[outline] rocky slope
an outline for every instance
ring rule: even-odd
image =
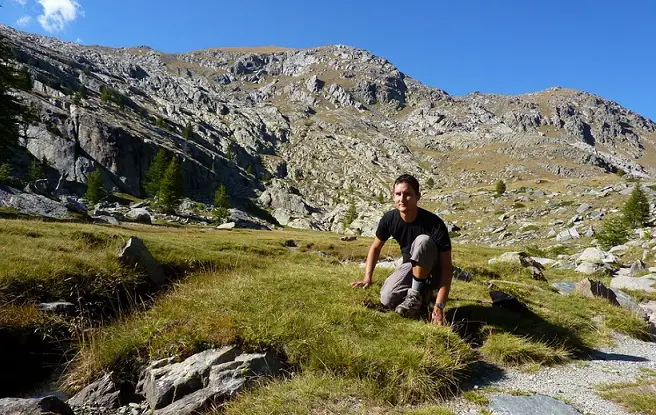
[[[366,51],[339,45],[300,50],[276,49],[211,49],[181,54],[165,54],[146,47],[116,49],[68,43],[0,26],[0,33],[14,49],[20,66],[26,68],[33,78],[33,91],[23,94],[39,115],[38,121],[29,126],[24,146],[38,159],[45,157],[66,181],[62,187],[79,194],[90,172],[100,168],[106,188],[141,196],[148,165],[159,148],[165,148],[182,161],[186,193],[195,200],[209,202],[215,189],[223,182],[237,203],[256,198],[282,225],[340,231],[351,199],[360,217],[350,226],[358,232],[385,207],[375,199],[386,193],[393,178],[404,171],[417,175],[424,184],[430,178],[440,187],[488,185],[499,179],[514,180],[531,178],[590,177],[620,169],[642,177],[656,174],[656,123],[611,102],[589,93],[559,88],[516,96],[473,93],[461,98],[424,85],[400,72],[393,64]],[[183,137],[186,124],[193,126],[194,134]]]

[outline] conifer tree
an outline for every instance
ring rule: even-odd
[[[9,91],[13,88],[17,88],[21,87],[20,77],[16,72],[10,62],[11,55],[9,49],[5,46],[3,37],[0,37],[0,160],[8,156],[10,149],[17,144],[20,130],[18,126],[25,114],[25,109],[16,96]]]
[[[157,204],[164,210],[169,212],[173,211],[179,200],[183,195],[183,184],[181,170],[176,158],[174,156],[168,165],[161,180],[159,191],[157,194],[158,198]]]
[[[357,217],[357,213],[354,201],[352,197],[349,202],[349,206],[344,220],[344,228],[348,228],[351,224]]]
[[[6,183],[10,180],[9,179],[11,172],[11,168],[9,164],[5,162],[0,164],[0,183]]]
[[[626,224],[632,227],[639,227],[644,226],[649,219],[650,211],[649,202],[644,192],[641,188],[639,183],[636,183],[633,191],[623,207],[622,211]]]
[[[84,197],[92,204],[95,204],[102,200],[105,196],[105,192],[101,177],[100,170],[97,169],[90,173],[87,180],[87,191]]]
[[[183,133],[183,138],[187,140],[190,140],[193,136],[193,127],[190,122],[187,122],[184,128]]]
[[[152,197],[156,196],[159,191],[162,178],[163,177],[169,162],[166,151],[160,148],[154,158],[147,173],[144,187],[148,196]]]
[[[230,201],[226,186],[221,184],[215,193],[213,202],[215,207],[214,216],[219,219],[224,220],[228,215],[228,208],[230,208]]]
[[[40,161],[34,158],[28,171],[27,177],[29,181],[35,181],[46,177],[46,169],[48,165],[47,160],[45,157]]]

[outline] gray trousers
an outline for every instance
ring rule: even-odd
[[[402,264],[385,280],[381,289],[381,302],[385,307],[394,308],[398,305],[405,299],[408,290],[412,285],[413,276],[412,271],[413,264],[417,264],[424,268],[430,269],[434,273],[439,262],[439,256],[437,247],[435,243],[428,235],[423,234],[418,236],[413,242],[411,246],[411,254],[410,261]],[[432,280],[430,289],[435,289],[440,275],[432,275],[428,277]]]

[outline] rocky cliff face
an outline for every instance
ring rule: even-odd
[[[194,199],[207,202],[220,183],[226,184],[233,200],[258,199],[282,224],[338,231],[352,199],[361,217],[351,226],[363,230],[368,216],[377,214],[386,207],[375,201],[378,195],[387,195],[392,179],[402,172],[414,173],[423,183],[430,178],[439,186],[490,184],[501,178],[509,180],[537,177],[587,177],[621,169],[643,177],[656,173],[656,123],[611,102],[588,93],[559,88],[516,96],[473,93],[464,97],[454,97],[439,89],[427,87],[400,72],[389,62],[366,51],[339,45],[301,50],[265,49],[212,49],[180,54],[166,54],[144,47],[116,49],[67,43],[0,26],[0,35],[8,39],[20,63],[33,75],[33,90],[23,97],[34,107],[40,119],[28,127],[25,145],[37,158],[46,158],[71,184],[84,183],[91,170],[101,169],[106,187],[135,195],[141,194],[146,171],[157,149],[165,148],[182,162],[186,192]],[[195,131],[189,136],[182,133],[188,123]]]

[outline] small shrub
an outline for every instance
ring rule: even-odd
[[[505,183],[503,180],[499,180],[496,184],[495,189],[496,195],[500,196],[504,194],[506,192],[507,188]]]
[[[429,177],[426,182],[426,186],[429,188],[432,188],[434,185],[435,184],[433,178],[431,177]]]
[[[629,238],[629,228],[626,221],[621,217],[613,217],[604,222],[601,230],[596,235],[601,247],[605,249],[609,249],[614,246],[624,244]]]
[[[512,205],[513,208],[518,209],[526,207],[523,203],[517,202]]]
[[[380,204],[381,202],[381,204],[385,202],[384,197],[382,192],[377,195],[377,199],[376,199]]]
[[[626,173],[623,169],[619,169],[616,171],[616,175],[620,177],[623,177]]]
[[[158,116],[155,123],[158,128],[165,129],[166,131],[167,127],[167,124],[163,117],[159,116]]]

